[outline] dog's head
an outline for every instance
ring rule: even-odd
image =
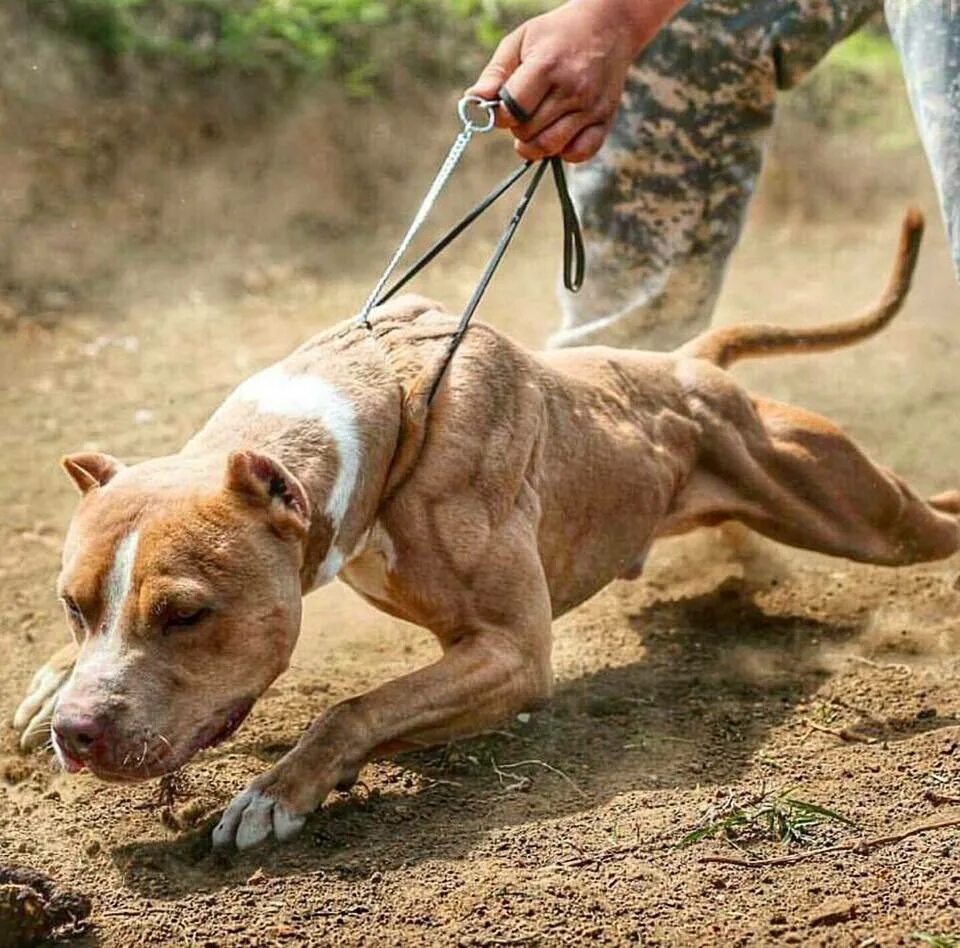
[[[309,499],[298,480],[276,460],[255,452],[240,450],[211,468],[210,460],[160,459],[126,467],[107,455],[95,453],[68,456],[62,464],[83,495],[67,534],[58,590],[80,650],[76,667],[60,694],[52,724],[54,748],[69,771],[86,766],[101,779],[140,780],[174,770],[201,749],[223,740],[237,728],[258,698],[287,665],[298,634],[301,615],[300,567],[310,518]]]

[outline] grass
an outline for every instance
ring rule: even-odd
[[[700,826],[685,835],[679,846],[690,846],[706,839],[721,838],[734,843],[748,839],[764,838],[791,845],[804,846],[813,841],[813,829],[826,823],[841,823],[851,826],[855,825],[852,820],[824,806],[798,798],[793,787],[770,792],[763,788],[760,793],[741,802],[731,791],[723,800],[711,806]]]
[[[797,88],[787,93],[783,99],[784,110],[822,129],[835,132],[862,130],[872,133],[876,146],[885,150],[900,151],[917,145],[917,135],[905,92],[899,56],[890,38],[884,30],[869,25],[838,44]]]
[[[202,71],[231,67],[250,72],[333,75],[358,92],[370,90],[380,70],[395,61],[383,51],[406,47],[436,45],[473,46],[489,52],[507,29],[515,23],[546,8],[546,0],[27,0],[30,12],[89,47],[108,63],[135,60]]]
[[[912,937],[917,940],[933,948],[960,948],[960,936],[948,934],[934,934],[923,932],[915,932]]]
[[[817,703],[811,711],[808,717],[815,722],[824,726],[830,726],[834,724],[840,716],[840,709],[830,701],[826,701]]]
[[[889,37],[884,33],[871,29],[862,29],[834,48],[829,55],[827,61],[834,67],[848,71],[868,74],[876,78],[885,79],[900,74],[900,65],[898,55]]]
[[[227,69],[287,80],[318,75],[335,78],[356,96],[369,96],[386,84],[391,71],[401,62],[426,78],[437,75],[461,81],[476,69],[507,30],[521,21],[556,5],[548,0],[23,0],[31,14],[88,47],[110,68],[132,63],[155,69],[171,69],[202,74]],[[871,26],[837,45],[807,80],[785,97],[784,108],[810,118],[817,125],[838,131],[863,126],[875,132],[879,146],[896,149],[914,144],[916,136],[903,96],[898,56],[885,32]]]

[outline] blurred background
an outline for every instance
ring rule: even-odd
[[[524,0],[29,0],[8,0],[0,10],[0,182],[0,305],[6,325],[24,319],[49,322],[74,309],[121,307],[150,293],[182,298],[199,292],[219,298],[269,292],[294,279],[322,280],[349,270],[368,280],[378,267],[372,251],[398,237],[423,187],[456,130],[453,104],[507,29],[551,4]],[[801,88],[784,96],[757,210],[766,224],[805,224],[875,214],[879,205],[912,194],[926,176],[893,49],[879,21],[840,46]],[[507,140],[490,136],[483,156],[474,154],[452,192],[482,191],[512,159]]]

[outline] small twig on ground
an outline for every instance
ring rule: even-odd
[[[937,805],[948,804],[960,804],[960,797],[953,796],[942,794],[933,788],[929,788],[925,790],[923,795],[926,800]]]
[[[861,664],[871,668],[882,670],[894,670],[901,671],[908,675],[912,674],[912,669],[907,665],[903,663],[881,663],[867,658],[863,656],[853,655],[846,655],[847,660],[853,662]]]
[[[858,855],[866,855],[872,850],[904,841],[908,838],[928,832],[960,826],[960,816],[937,821],[925,823],[910,828],[900,833],[884,835],[860,840],[851,840],[835,845],[783,856],[761,859],[755,859],[719,856],[704,856],[699,859],[700,863],[716,863],[745,868],[762,868],[788,865],[832,854],[851,853]]]
[[[587,853],[562,859],[544,867],[546,871],[587,866],[620,859],[642,850],[652,848],[650,843],[636,843],[612,847],[591,853]]]
[[[561,770],[544,761],[536,759],[529,759],[503,765],[500,769],[505,771],[514,768],[525,766],[539,766],[562,778],[570,787],[582,797],[588,796],[568,775]]]
[[[505,730],[499,729],[494,729],[482,732],[481,737],[492,736],[496,736],[506,738],[515,741],[526,742],[525,738],[521,736]]]
[[[155,913],[171,913],[180,911],[177,907],[151,905],[134,908],[121,908],[104,910],[98,913],[101,917],[141,917]]]
[[[834,728],[819,724],[809,719],[804,719],[803,723],[808,727],[810,732],[817,732],[831,735],[845,742],[855,743],[874,744],[879,741],[875,738],[864,735],[845,727],[839,728]]]
[[[510,782],[506,789],[510,790],[528,790],[532,785],[532,779],[525,775],[519,775],[508,773],[499,766],[492,755],[490,759],[492,769],[500,782],[501,786],[504,786],[506,781]]]
[[[311,908],[311,916],[316,917],[323,917],[338,918],[346,916],[354,916],[366,914],[370,911],[370,907],[364,904],[358,904],[351,906],[347,906],[343,908],[324,909],[316,908]]]
[[[462,782],[452,780],[429,777],[424,777],[425,781],[422,790],[427,791],[433,789],[438,786],[463,787]]]

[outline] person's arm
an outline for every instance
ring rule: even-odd
[[[518,154],[532,160],[558,155],[573,163],[591,158],[600,148],[614,120],[630,63],[686,0],[570,0],[561,7],[530,20],[505,37],[468,94],[494,99],[503,85],[531,120],[521,124],[502,106],[498,109],[497,124],[512,129]]]

